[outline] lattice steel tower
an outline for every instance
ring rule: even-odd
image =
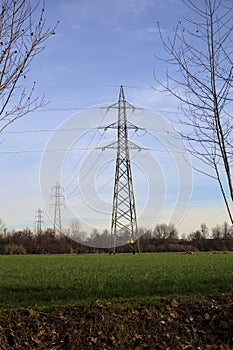
[[[35,222],[36,228],[36,233],[39,234],[42,232],[43,215],[43,211],[40,209],[39,208],[36,212]]]
[[[60,183],[57,183],[56,186],[52,187],[52,191],[55,193],[50,197],[54,199],[54,201],[52,204],[54,207],[54,232],[57,233],[57,232],[60,233],[62,232],[61,215],[61,206],[64,206],[63,202],[64,198],[63,194],[63,187],[58,184]]]
[[[128,103],[125,99],[123,87],[121,85],[118,102],[108,108],[118,108],[118,121],[108,126],[107,128],[112,128],[117,129],[117,144],[108,145],[109,148],[117,147],[117,152],[116,165],[112,213],[111,228],[112,243],[113,253],[115,253],[116,245],[120,245],[128,242],[133,251],[139,251],[139,246],[135,240],[138,238],[138,234],[136,210],[131,167],[129,149],[142,149],[128,139],[128,129],[133,129],[138,130],[138,128],[127,120],[127,110],[130,109],[135,110],[134,106]]]

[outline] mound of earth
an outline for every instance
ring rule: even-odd
[[[175,299],[157,306],[142,305],[135,307],[120,306],[115,304],[104,306],[97,302],[94,306],[88,308],[62,307],[41,311],[33,309],[10,309],[0,312],[0,349],[24,349],[44,349],[48,350],[63,349],[71,350],[110,349],[124,350],[129,349],[140,350],[147,349],[158,350],[162,349],[179,350],[184,349],[203,350],[218,349],[222,350],[233,349],[233,296],[224,296],[220,297],[209,298],[204,301],[187,301],[179,299]]]

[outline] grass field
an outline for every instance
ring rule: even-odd
[[[104,255],[42,255],[0,256],[0,307],[12,306],[45,307],[57,305],[89,305],[99,300],[103,302],[154,303],[162,298],[183,297],[196,297],[208,295],[218,295],[222,293],[233,293],[233,254],[217,254],[197,253],[190,255],[179,253],[148,254],[136,255],[118,254],[114,256]]]

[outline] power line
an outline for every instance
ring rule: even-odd
[[[87,129],[85,128],[61,128],[57,129],[46,129],[28,130],[10,131],[5,131],[1,133],[1,135],[8,134],[16,134],[33,133],[50,132],[58,132],[62,131],[66,132],[75,131],[82,131]]]
[[[75,170],[79,165],[80,162],[81,164],[82,159],[86,153],[84,151],[81,156],[78,160],[75,165],[70,172],[66,177],[64,181],[64,183],[66,182]],[[85,151],[92,150],[92,149],[96,150],[96,146],[93,148],[90,147],[91,144],[97,134],[98,130],[99,129],[96,129],[94,134],[89,141],[87,147],[86,146]],[[70,184],[66,186],[66,190],[72,185],[75,180],[75,177],[70,183]],[[104,136],[102,135],[97,142],[98,145],[98,143],[101,139]]]
[[[49,149],[43,150],[45,149],[35,150],[30,150],[12,151],[4,151],[0,152],[0,154],[4,155],[4,154],[8,155],[15,154],[20,154],[39,153],[47,153],[52,152],[50,153],[65,152],[71,152],[82,151],[95,150],[99,149],[95,146],[96,147],[85,148],[82,147],[70,149],[55,149],[47,150]],[[188,152],[184,149],[185,150],[179,150],[179,149],[170,151],[166,149],[162,149],[146,148],[147,151],[165,153],[173,152],[180,153],[185,153]],[[105,148],[107,147],[102,147]]]
[[[107,186],[112,180],[112,177],[110,180],[99,188],[97,192],[92,195],[88,198],[86,200],[88,200],[92,199],[95,195]],[[78,183],[75,187],[66,198],[66,199],[73,198],[72,195],[75,191],[76,189],[80,188],[80,185]],[[99,171],[97,178],[96,176],[96,180],[102,175],[107,167],[111,164],[107,163],[105,165],[100,172]],[[82,192],[83,192],[88,188],[90,187],[91,183],[89,183],[84,186],[81,187]],[[75,205],[76,206],[85,202],[83,199],[81,202]],[[109,162],[111,163],[114,161],[112,160]]]
[[[50,111],[61,111],[76,110],[84,110],[88,107],[67,107],[65,108],[46,108],[36,110],[38,111],[43,111],[41,112]]]
[[[5,131],[1,133],[0,134],[0,135],[11,134],[17,134],[34,133],[52,132],[60,132],[81,131],[85,131],[88,129],[86,128],[57,128],[55,129],[46,129],[28,130],[10,131]],[[149,128],[145,131],[157,132],[161,132],[165,133],[169,131],[162,129]],[[170,131],[169,133],[171,133]],[[174,132],[175,134],[175,131]]]
[[[77,162],[70,172],[66,177],[64,181],[65,183],[71,175],[75,170],[86,154],[86,152],[83,152],[80,159]],[[94,134],[89,141],[85,151],[91,150],[91,148],[89,148],[94,140],[98,132],[98,128],[96,129]],[[67,184],[66,190],[72,185],[75,180],[75,177],[68,186]],[[103,116],[101,120],[102,123],[106,117],[107,113],[107,111],[106,111]],[[98,144],[104,135],[104,133],[103,133],[98,140],[97,143]],[[93,148],[96,149],[96,147]]]
[[[109,184],[113,181],[114,177],[113,175],[108,181],[99,188],[98,189],[97,191],[87,198],[84,199],[75,204],[72,205],[71,208],[77,207],[77,206],[82,204],[88,201],[96,196],[96,194],[100,193],[103,189],[107,188]],[[112,163],[116,160],[112,159],[110,162],[106,164],[105,165],[100,172],[96,178],[97,179],[102,175],[106,168],[110,165],[109,163]],[[89,183],[80,189],[82,189],[82,192],[84,192],[84,190],[90,186],[90,183]],[[68,199],[74,197],[68,196],[70,197],[65,197]],[[136,155],[135,155],[130,159],[134,159]],[[77,185],[76,188],[78,187]]]
[[[82,204],[94,198],[96,195],[97,194],[102,190],[106,188],[107,188],[108,185],[113,182],[114,177],[113,176],[106,182],[108,183],[106,183],[99,188],[97,192],[94,193],[90,196],[89,197],[82,200],[77,203],[72,205],[71,208],[74,208],[81,205]],[[84,189],[83,187],[82,190],[83,190],[87,187],[86,185]],[[73,197],[68,197],[71,198]]]
[[[68,152],[79,151],[84,151],[88,149],[85,147],[78,147],[80,148],[66,149],[48,149],[30,150],[12,151],[4,151],[0,152],[0,154],[15,154],[32,153],[39,153],[58,152],[65,152],[70,151]],[[96,149],[96,147],[95,147],[91,147],[87,150]]]
[[[77,184],[69,193],[68,195],[67,193],[67,198],[70,198],[75,191],[81,186],[79,186],[79,182],[81,182],[88,174],[96,163],[96,159],[94,159],[93,163],[91,165],[85,173],[82,177]],[[66,191],[71,187],[75,180],[77,180],[77,179],[75,176],[73,179],[66,188]],[[78,164],[79,163],[75,164],[78,165]]]

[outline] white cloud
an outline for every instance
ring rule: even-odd
[[[133,14],[140,15],[150,8],[156,6],[155,1],[151,0],[105,0],[99,1],[87,0],[79,1],[66,1],[61,3],[61,8],[65,11],[71,14],[76,14],[78,18],[88,16],[93,16],[97,17],[100,14],[115,14],[116,17],[124,15]]]
[[[146,32],[153,33],[159,33],[159,30],[157,26],[152,26],[154,27],[150,27],[146,28]],[[161,29],[161,32],[165,32],[165,30],[163,29]]]

